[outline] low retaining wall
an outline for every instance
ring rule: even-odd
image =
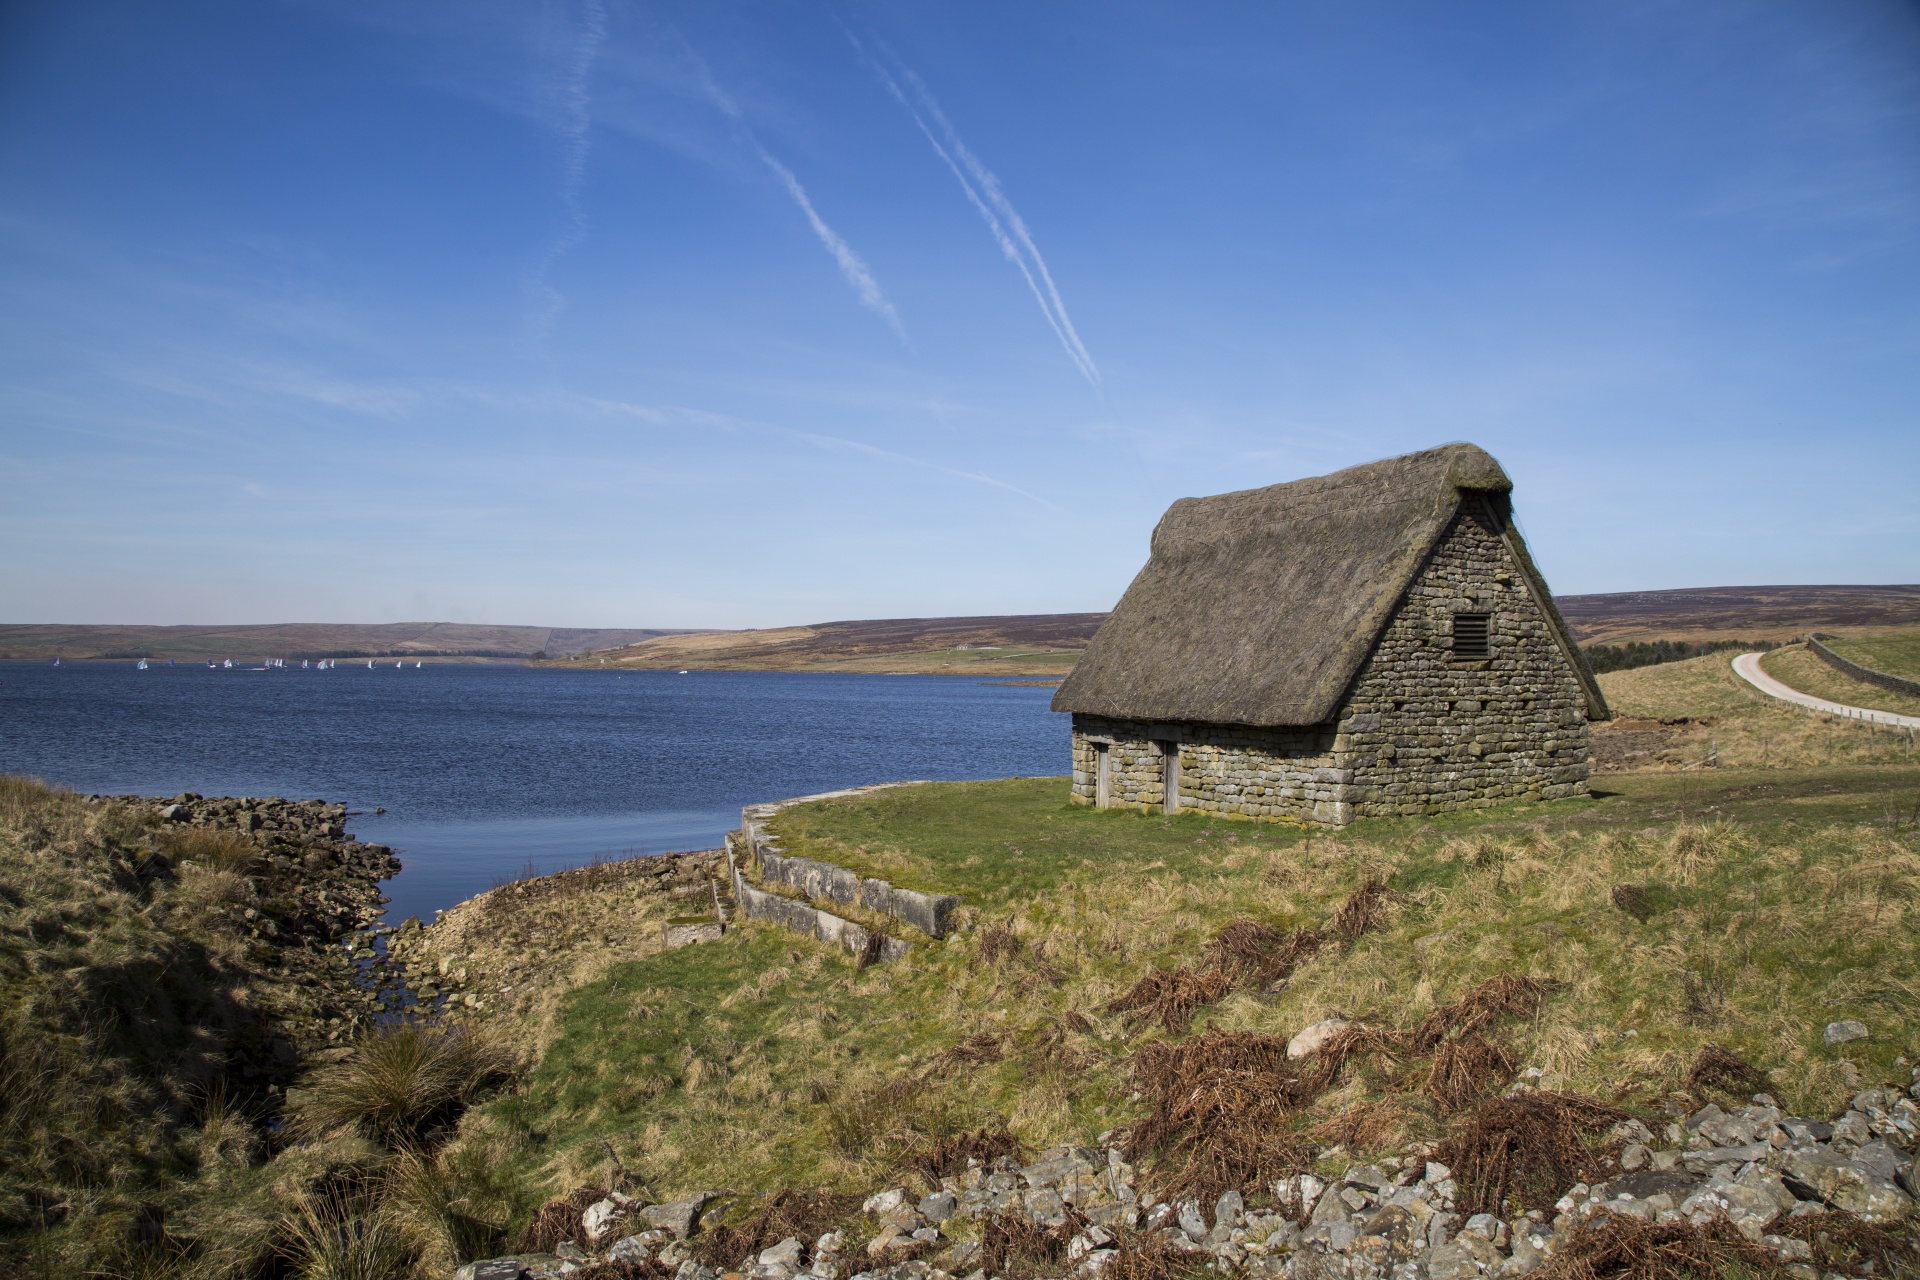
[[[892,783],[820,794],[767,804],[747,806],[743,811],[738,843],[753,862],[762,883],[783,885],[809,897],[855,906],[897,919],[938,940],[946,936],[953,911],[962,904],[960,897],[948,894],[931,894],[899,888],[878,878],[862,878],[848,870],[826,862],[784,855],[766,833],[765,824],[777,811],[795,804],[856,795],[917,783]],[[729,849],[736,847],[730,836]]]
[[[872,932],[863,926],[802,902],[768,890],[759,889],[746,881],[738,864],[733,867],[734,892],[740,913],[748,918],[770,921],[812,936],[830,945],[838,945],[871,961],[892,961],[906,956],[911,948],[905,940]]]
[[[812,898],[825,899],[870,910],[908,923],[935,939],[945,938],[951,913],[962,903],[956,895],[934,895],[894,887],[882,879],[861,879],[842,867],[809,859],[783,856],[762,845],[758,851],[758,865],[761,881],[783,884]]]
[[[1920,697],[1920,681],[1911,680],[1863,666],[1840,655],[1821,643],[1822,638],[1837,638],[1816,633],[1808,638],[1808,648],[1830,665],[1849,676],[1901,694]]]

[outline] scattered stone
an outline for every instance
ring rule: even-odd
[[[1836,1045],[1868,1038],[1869,1032],[1865,1024],[1856,1020],[1843,1020],[1828,1024],[1825,1031],[1825,1040],[1828,1045]]]

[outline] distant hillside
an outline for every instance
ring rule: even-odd
[[[0,659],[289,658],[380,656],[534,659],[534,655],[645,668],[728,670],[962,671],[981,674],[1063,675],[1107,616],[1104,612],[844,621],[757,630],[577,629],[440,623],[177,626],[0,625]],[[1620,643],[1631,640],[1791,639],[1815,629],[1842,633],[1920,625],[1920,584],[1722,587],[1562,596],[1558,603],[1579,643]]]
[[[228,626],[136,626],[33,624],[0,624],[0,659],[49,660],[56,656],[67,660],[152,658],[199,659],[233,659],[397,656],[527,659],[541,653],[561,657],[679,633],[658,629],[584,629],[418,622],[386,624],[271,624]]]
[[[1920,585],[1815,585],[1722,587],[1566,596],[1556,597],[1560,608],[1580,644],[1617,643],[1629,640],[1726,638],[1788,640],[1814,629],[1847,631],[1920,625]]]
[[[592,657],[607,663],[653,669],[906,671],[987,674],[1065,675],[1106,615],[1089,613],[844,621],[783,628],[662,636]]]

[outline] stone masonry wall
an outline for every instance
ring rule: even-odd
[[[1160,725],[1077,714],[1074,718],[1073,802],[1089,806],[1097,802],[1096,742],[1109,740],[1109,806],[1159,812],[1165,804],[1164,742],[1177,743],[1180,756],[1179,809],[1272,820],[1284,818],[1344,823],[1339,771],[1333,754],[1334,732],[1330,725],[1301,729],[1222,725]]]
[[[1429,813],[1490,806],[1527,795],[1545,799],[1586,793],[1591,762],[1589,729],[1581,686],[1490,520],[1484,512],[1464,510],[1456,516],[1358,676],[1341,710],[1334,747],[1347,778],[1346,798],[1356,816]],[[1452,615],[1459,612],[1489,614],[1489,658],[1458,661],[1451,652]]]
[[[1361,670],[1332,724],[1297,728],[1148,723],[1083,715],[1074,716],[1072,800],[1087,806],[1098,802],[1096,743],[1109,742],[1109,806],[1160,812],[1165,804],[1163,743],[1179,744],[1179,809],[1268,820],[1300,820],[1342,825],[1359,816],[1431,813],[1490,806],[1525,796],[1547,799],[1586,793],[1592,760],[1582,688],[1488,514],[1474,507],[1456,515]],[[1453,614],[1488,614],[1488,658],[1459,660],[1452,651]]]

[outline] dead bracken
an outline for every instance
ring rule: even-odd
[[[1607,1155],[1589,1145],[1586,1139],[1630,1118],[1626,1112],[1579,1095],[1561,1092],[1541,1092],[1491,1099],[1458,1121],[1435,1153],[1435,1159],[1452,1170],[1459,1187],[1459,1204],[1469,1212],[1505,1214],[1513,1203],[1529,1209],[1547,1209],[1572,1183],[1601,1180],[1607,1171]]]
[[[1382,880],[1370,879],[1348,896],[1325,929],[1287,932],[1248,918],[1240,918],[1221,928],[1210,942],[1200,965],[1150,972],[1107,1006],[1107,1012],[1123,1014],[1136,1024],[1158,1023],[1172,1033],[1185,1033],[1198,1010],[1219,1001],[1232,990],[1267,987],[1290,976],[1296,967],[1332,943],[1353,941],[1373,927],[1385,905],[1399,898]]]

